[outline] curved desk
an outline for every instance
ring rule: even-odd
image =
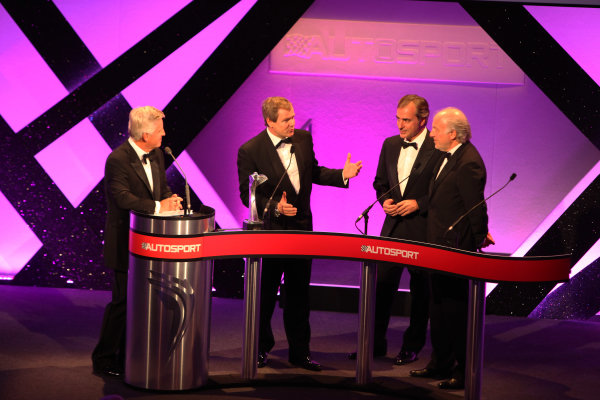
[[[252,258],[281,257],[331,258],[362,261],[363,266],[361,271],[356,379],[359,384],[367,384],[371,378],[375,292],[376,261],[384,261],[406,264],[432,271],[467,277],[470,281],[465,399],[478,399],[480,395],[481,372],[483,356],[483,333],[485,309],[485,281],[536,282],[556,282],[569,280],[570,255],[534,257],[511,257],[465,251],[441,246],[406,240],[347,234],[298,231],[263,231],[213,232],[190,237],[156,237],[132,231],[130,237],[130,251],[138,256],[171,260],[246,257]],[[256,341],[244,340],[242,353],[250,355],[250,362],[242,359],[242,377],[253,378],[256,372]],[[252,324],[246,324],[246,331],[254,328],[255,332],[245,332],[244,337],[257,337],[258,309],[253,309],[251,313]],[[258,293],[245,293],[245,297],[251,295],[257,299]],[[154,244],[149,246],[141,243]]]

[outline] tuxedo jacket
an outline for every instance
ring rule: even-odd
[[[287,229],[312,230],[312,215],[310,205],[310,198],[313,184],[341,187],[346,187],[342,175],[342,169],[330,169],[319,165],[314,153],[312,135],[306,131],[296,129],[291,139],[299,172],[300,190],[296,193],[276,150],[265,129],[263,131],[245,143],[239,148],[237,160],[240,198],[245,206],[249,207],[249,176],[255,172],[268,176],[268,180],[256,188],[256,204],[259,217],[263,217],[263,211],[279,180],[285,174],[281,183],[274,195],[268,211],[264,217],[266,229]],[[297,208],[297,215],[293,217],[281,216],[275,217],[273,211],[281,198],[284,190],[286,193],[288,202]]]
[[[484,190],[486,182],[486,170],[483,160],[473,144],[466,142],[450,158],[438,177],[431,182],[428,217],[427,222],[427,242],[473,251],[477,250],[482,243],[488,232],[488,223],[487,208],[485,202],[477,207],[458,223],[451,232],[447,232],[448,228],[459,218],[484,198]],[[436,168],[436,175],[443,160],[443,157]]]
[[[394,203],[407,199],[413,199],[417,201],[419,210],[404,217],[386,215],[381,232],[381,236],[392,236],[405,239],[426,241],[426,216],[428,208],[428,195],[429,187],[435,168],[443,153],[435,149],[433,141],[429,135],[429,131],[424,131],[426,137],[418,153],[405,188],[403,197],[399,186],[395,187],[399,181],[406,176],[398,177],[397,165],[401,152],[405,151],[401,145],[403,140],[398,134],[388,138],[383,142],[376,174],[373,185],[375,189],[377,198],[381,196],[391,188],[396,188],[379,200],[381,204],[388,199],[393,199]]]
[[[154,190],[152,191],[141,161],[130,143],[127,141],[111,152],[106,162],[104,183],[108,209],[104,237],[104,259],[107,267],[120,271],[127,271],[128,267],[129,241],[129,214],[131,210],[147,214],[153,214],[155,210],[155,201],[160,201],[173,195],[166,181],[164,157],[161,149],[155,149],[150,154],[150,159]]]

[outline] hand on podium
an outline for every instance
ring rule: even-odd
[[[168,211],[175,211],[180,210],[183,208],[181,204],[183,200],[183,199],[176,194],[174,194],[170,197],[166,198],[161,201],[160,202],[160,210],[158,210],[162,213]]]

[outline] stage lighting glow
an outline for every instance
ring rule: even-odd
[[[134,107],[151,104],[162,110],[181,89],[214,51],[254,4],[257,0],[244,0],[237,4],[213,22],[194,37],[122,91],[123,97]]]
[[[0,191],[0,219],[2,222],[0,225],[0,279],[5,280],[12,280],[14,277],[36,253],[42,247],[42,243],[37,237],[10,202]]]
[[[18,132],[68,94],[68,92],[61,83],[3,7],[0,4],[0,114],[14,131]]]
[[[167,1],[159,0],[88,0],[84,1],[62,0],[53,0],[54,3],[102,67],[105,67],[170,18],[188,4],[191,0],[171,0]]]
[[[85,119],[34,156],[36,159],[69,201],[73,207],[77,207],[104,176],[104,166],[106,159],[111,152],[110,148],[88,119]]]
[[[583,69],[600,86],[600,46],[597,45],[600,41],[600,8],[542,6],[530,6],[523,6]]]
[[[215,209],[215,219],[221,228],[226,229],[236,229],[241,228],[241,224],[232,214],[229,209],[212,186],[209,181],[200,170],[186,151],[184,151],[176,158],[187,176],[190,187],[199,197],[203,203]],[[170,168],[174,168],[173,164]]]

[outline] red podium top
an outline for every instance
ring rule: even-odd
[[[130,234],[130,252],[137,256],[156,259],[175,260],[190,260],[210,258],[255,257],[300,257],[345,259],[363,261],[383,261],[401,263],[431,270],[459,275],[474,279],[497,282],[503,281],[520,282],[548,282],[568,280],[570,269],[570,255],[562,255],[535,257],[513,257],[471,252],[435,245],[399,239],[336,233],[300,231],[258,231],[216,232],[193,236],[157,236],[138,233],[132,230]]]

